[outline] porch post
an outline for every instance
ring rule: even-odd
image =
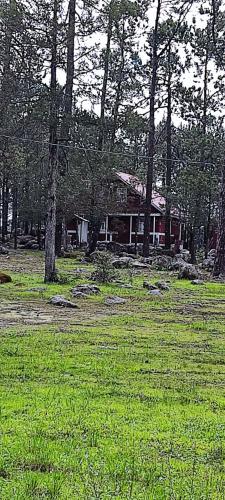
[[[132,242],[132,214],[130,217],[130,245]]]
[[[179,241],[181,241],[182,237],[182,225],[180,221],[179,230]]]
[[[155,235],[156,223],[156,219],[154,215],[153,220],[153,246],[155,243]]]
[[[105,232],[105,241],[107,242],[108,228],[108,216],[106,216]]]

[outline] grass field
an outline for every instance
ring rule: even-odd
[[[0,269],[10,272],[14,282],[0,286],[0,371],[1,383],[0,428],[1,436],[0,459],[0,500],[55,499],[65,500],[70,499],[225,499],[225,285],[217,283],[195,286],[186,281],[178,281],[173,274],[147,272],[133,276],[133,289],[123,289],[115,284],[101,287],[101,296],[78,300],[79,310],[57,309],[48,304],[48,298],[57,293],[69,297],[72,284],[88,281],[88,274],[75,274],[76,268],[85,267],[78,260],[62,259],[56,264],[71,282],[60,285],[43,285],[43,257],[39,254],[22,253],[0,261]],[[151,297],[142,287],[144,278],[154,282],[158,277],[170,280],[170,292],[164,292],[163,297]],[[104,306],[104,298],[111,294],[127,298],[127,304],[110,307]]]

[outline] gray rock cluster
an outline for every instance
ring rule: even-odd
[[[49,302],[53,305],[56,306],[70,308],[78,308],[77,304],[74,303],[68,300],[63,296],[59,295],[56,295],[52,297]]]
[[[126,299],[116,296],[110,296],[108,297],[107,297],[105,301],[105,305],[109,306],[114,305],[118,305],[125,304],[127,302]]]
[[[1,245],[0,246],[0,255],[8,255],[9,251],[8,249]]]
[[[78,297],[82,298],[92,295],[96,295],[100,293],[100,290],[98,286],[91,284],[82,284],[78,285],[71,290],[72,295],[75,297],[80,298]]]

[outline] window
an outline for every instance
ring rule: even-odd
[[[106,221],[104,221],[101,223],[100,230],[101,232],[105,232],[106,230]]]
[[[144,233],[144,220],[140,219],[138,221],[138,232],[140,233]]]
[[[121,203],[123,203],[127,202],[127,188],[121,187],[123,188],[119,187],[117,189],[117,201]]]

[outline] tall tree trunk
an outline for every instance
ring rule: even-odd
[[[9,188],[8,179],[7,175],[3,174],[2,194],[2,241],[3,243],[7,240],[6,239],[8,231],[8,219],[9,199]]]
[[[215,276],[219,276],[220,274],[225,276],[225,166],[223,166],[222,178],[220,198],[220,216],[219,233],[217,245],[215,262],[214,266],[213,275]]]
[[[167,92],[167,112],[166,135],[166,142],[167,146],[166,159],[166,199],[165,222],[165,248],[170,250],[171,242],[171,186],[172,164],[172,110],[171,103],[172,105],[171,84],[171,47],[170,43],[168,47],[167,58],[168,71]]]
[[[157,80],[158,58],[157,50],[158,48],[158,34],[159,22],[161,10],[161,0],[158,0],[157,7],[155,23],[153,35],[152,69],[152,72],[150,84],[150,98],[149,121],[149,129],[147,145],[147,155],[148,153],[147,170],[146,197],[144,211],[145,211],[144,226],[143,251],[143,255],[148,258],[149,254],[150,234],[150,226],[152,193],[154,170],[155,137],[155,99]]]
[[[75,41],[75,14],[76,0],[69,0],[69,16],[67,38],[67,57],[66,76],[66,80],[64,102],[64,112],[62,121],[60,147],[63,148],[63,144],[68,145],[70,138],[70,133],[72,113],[73,101],[73,92],[74,70],[74,63]],[[56,212],[56,235],[55,239],[56,245],[56,255],[61,257],[62,237],[62,206],[61,210]],[[65,152],[65,159],[68,155],[68,149]]]
[[[64,114],[62,123],[62,127],[61,136],[64,142],[68,143],[70,136],[71,119],[72,115],[73,95],[74,68],[74,62],[75,40],[75,12],[76,0],[69,0],[69,19],[68,23],[67,44],[67,56],[66,79],[65,91],[64,106]]]
[[[107,39],[105,55],[104,64],[104,71],[102,88],[101,97],[101,101],[100,122],[100,126],[98,142],[98,151],[102,151],[103,147],[105,132],[105,105],[106,101],[107,87],[109,72],[109,66],[110,52],[112,33],[112,17],[111,6],[110,4],[109,10],[109,14],[107,34]]]
[[[62,212],[60,211],[56,211],[56,224],[55,243],[55,252],[57,257],[61,257],[62,255],[62,223],[63,221],[62,216]]]
[[[208,101],[207,97],[208,85],[208,56],[209,58],[208,45],[206,48],[204,67],[203,95],[203,102],[202,125],[202,137],[201,152],[200,171],[200,175],[204,177],[205,165],[205,142],[207,130],[207,113]],[[191,261],[194,265],[196,262],[196,254],[198,246],[198,236],[202,220],[201,221],[201,217],[202,195],[203,195],[201,187],[201,177],[199,180],[199,188],[197,191],[195,206],[194,224],[193,233],[193,250],[192,254]]]
[[[48,189],[47,212],[45,244],[45,282],[52,282],[56,280],[55,261],[55,240],[56,218],[56,200],[57,178],[58,153],[57,136],[58,115],[57,104],[57,79],[56,75],[57,67],[57,52],[58,16],[58,0],[54,0],[53,15],[52,38],[51,65],[50,97],[50,107],[49,130],[49,150],[48,173]]]
[[[14,244],[14,248],[15,250],[17,249],[17,245],[18,227],[18,189],[16,185],[13,190],[13,208],[12,221],[12,225]]]
[[[111,46],[112,30],[113,25],[112,12],[112,1],[109,7],[109,13],[107,33],[107,38],[105,55],[104,64],[104,70],[102,87],[101,98],[100,121],[99,133],[98,140],[98,151],[102,152],[104,143],[105,133],[105,111],[107,90],[107,86],[109,74],[109,63]],[[98,212],[97,201],[98,193],[96,193],[96,189],[94,184],[92,182],[92,189],[90,206],[89,225],[88,246],[87,251],[87,255],[89,255],[95,251],[97,245],[99,232],[101,225],[101,220],[100,216]],[[102,158],[99,159],[102,161]]]
[[[110,147],[110,151],[113,151],[114,147],[117,128],[118,122],[119,108],[121,101],[122,83],[123,85],[124,72],[125,56],[124,58],[125,41],[124,36],[125,32],[124,19],[123,22],[122,32],[120,35],[120,26],[117,25],[117,35],[120,41],[120,64],[117,83],[116,94],[115,102],[113,112],[113,123],[111,136]]]

